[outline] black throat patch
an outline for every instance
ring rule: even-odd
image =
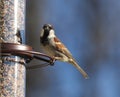
[[[44,34],[41,38],[40,36],[40,41],[44,46],[48,44],[49,44],[48,38],[49,32],[49,30],[44,30]]]

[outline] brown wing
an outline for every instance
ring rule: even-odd
[[[56,42],[56,46],[57,50],[65,55],[70,58],[72,58],[72,55],[69,51],[64,45],[65,44],[61,43],[61,41],[57,38],[55,36],[54,41]]]

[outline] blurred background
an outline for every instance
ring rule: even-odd
[[[40,30],[44,24],[49,23],[53,25],[55,29],[57,35],[60,39],[69,49],[77,61],[80,65],[89,75],[89,79],[85,80],[81,75],[79,71],[71,65],[67,63],[59,62],[55,62],[55,66],[50,66],[33,70],[27,70],[27,89],[26,93],[27,97],[120,97],[120,39],[120,0],[62,0],[27,0],[26,13],[26,22],[27,40],[27,44],[33,46],[34,50],[41,52],[39,36],[40,34]],[[40,61],[33,61],[28,65],[33,65],[40,64]]]

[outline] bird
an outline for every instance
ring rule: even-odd
[[[81,68],[73,57],[69,50],[67,48],[58,38],[55,34],[55,31],[52,25],[50,24],[44,24],[40,32],[40,44],[44,52],[45,53],[50,56],[53,57],[54,57],[54,59],[59,61],[66,62],[70,63],[71,64],[77,68],[86,80],[88,78],[88,74]]]

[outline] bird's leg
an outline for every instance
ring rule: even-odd
[[[58,57],[52,56],[52,61],[51,59],[50,65],[53,66],[55,61],[58,60],[60,60],[60,57]]]
[[[56,61],[55,57],[52,57],[51,62],[50,60],[50,65],[53,66],[55,61]]]

